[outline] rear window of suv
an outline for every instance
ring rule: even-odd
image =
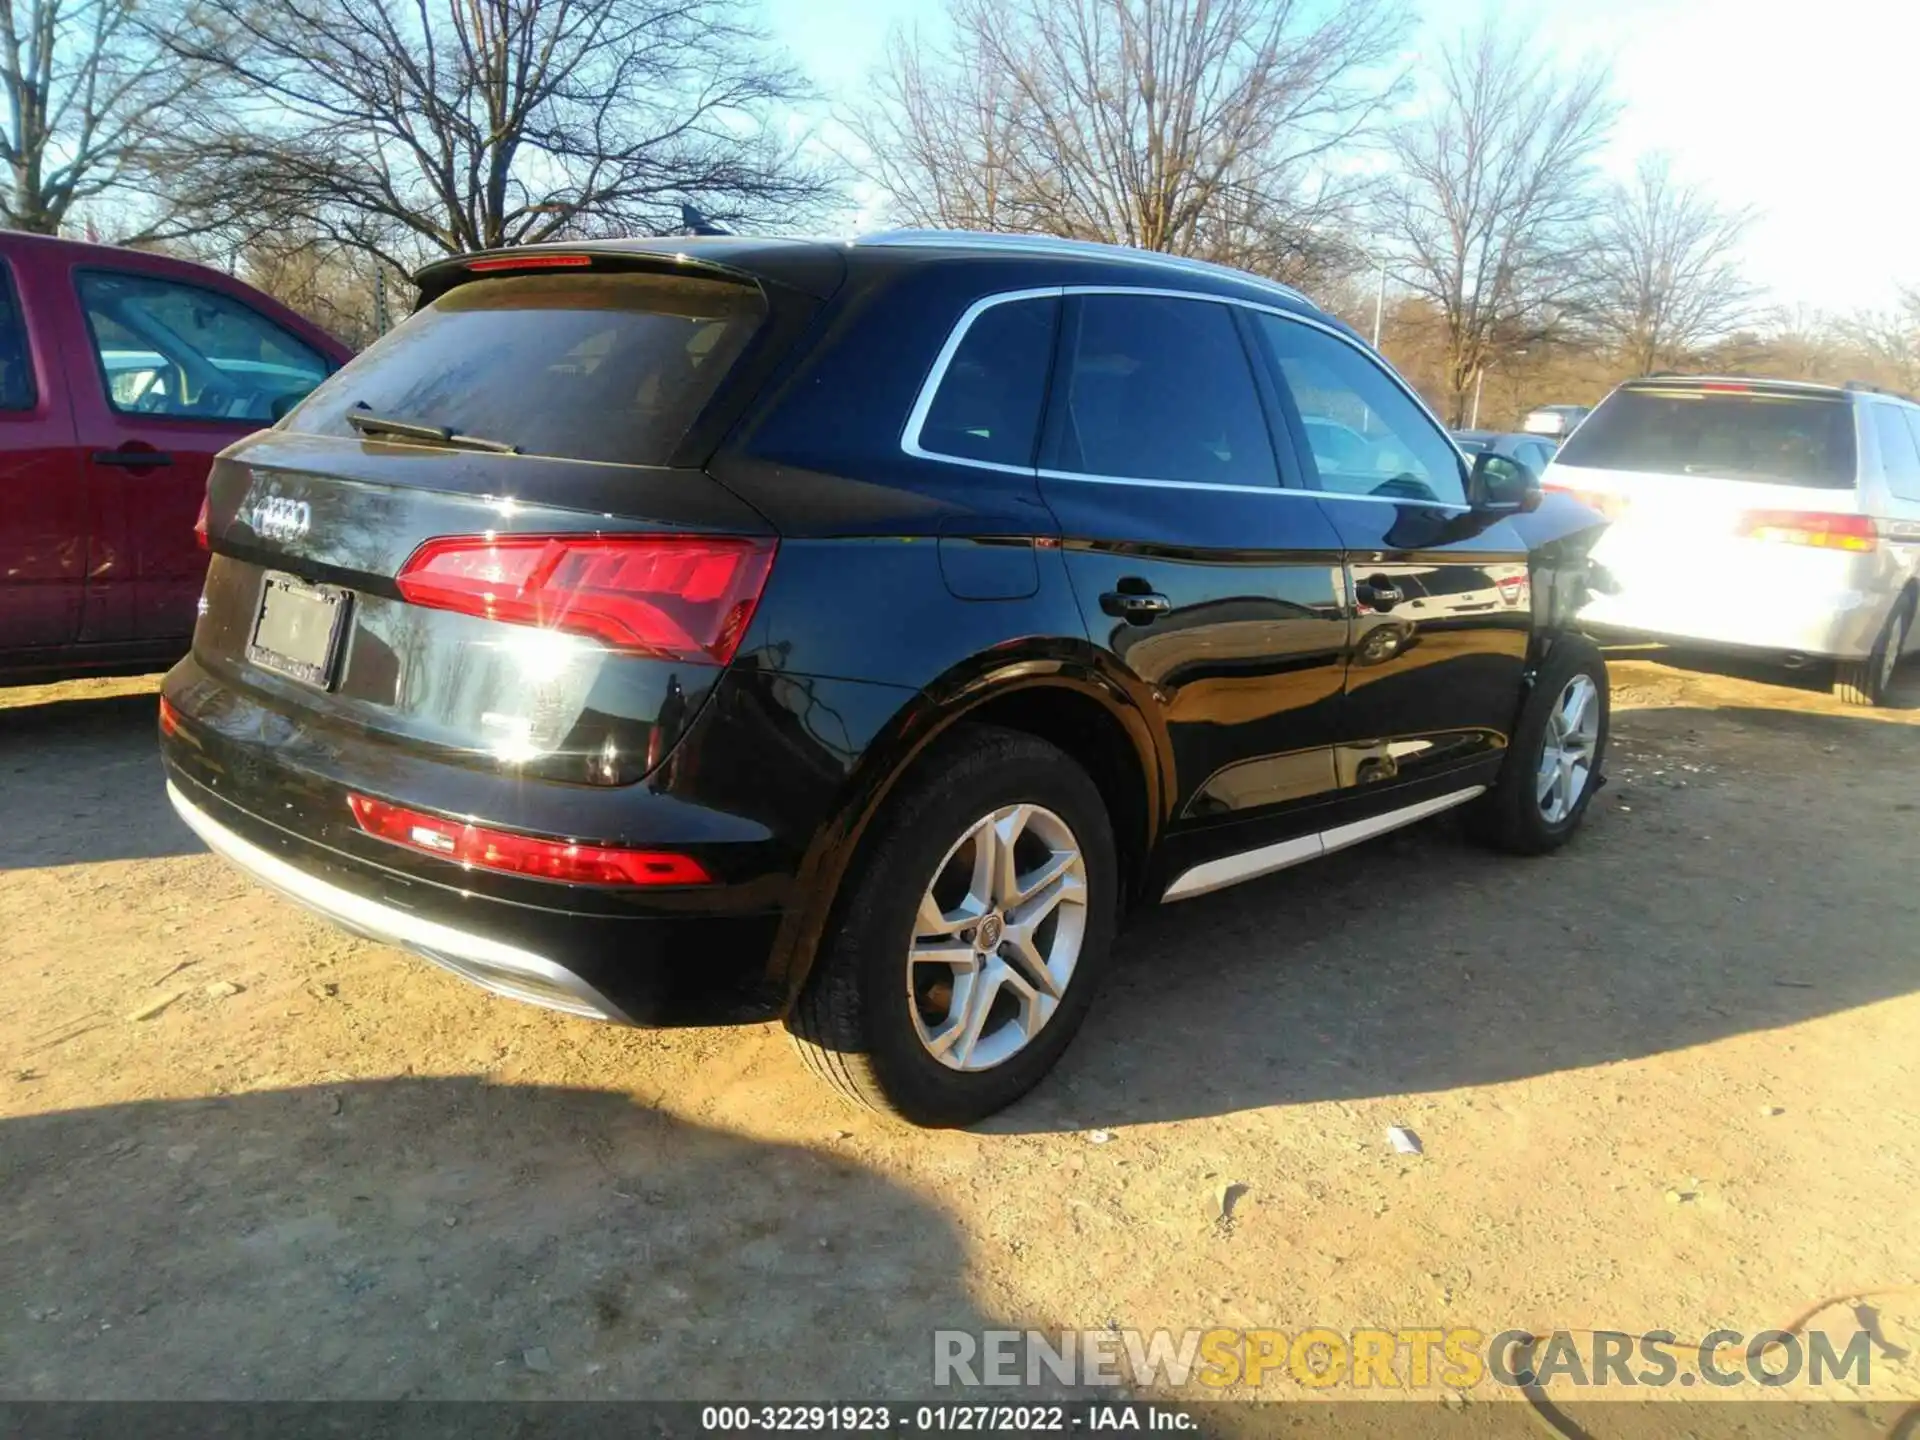
[[[1566,466],[1739,480],[1847,490],[1854,485],[1856,460],[1852,401],[1848,397],[1678,386],[1617,389],[1560,448],[1555,460]]]
[[[530,454],[644,465],[664,465],[748,342],[764,314],[760,294],[747,286],[678,276],[573,274],[502,277],[460,284],[435,300],[332,377],[292,414],[288,428],[304,433],[355,436],[346,412],[361,406],[375,414],[511,444]]]

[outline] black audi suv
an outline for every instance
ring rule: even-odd
[[[420,272],[418,311],[273,426],[227,451],[213,469],[202,530],[212,558],[191,655],[166,677],[159,715],[171,803],[207,844],[266,884],[353,932],[402,946],[497,993],[589,1017],[646,1025],[782,1017],[817,1073],[851,1096],[925,1124],[967,1123],[1012,1101],[1056,1062],[1084,1017],[1127,909],[1193,898],[1459,806],[1489,843],[1539,854],[1569,837],[1599,782],[1609,702],[1603,659],[1567,622],[1583,601],[1598,516],[1501,456],[1469,464],[1411,389],[1352,331],[1294,291],[1233,270],[1116,248],[1034,238],[914,231],[842,243],[723,238],[594,243],[452,258]]]

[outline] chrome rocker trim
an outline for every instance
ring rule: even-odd
[[[1407,825],[1475,799],[1486,791],[1487,786],[1478,785],[1308,836],[1302,836],[1203,863],[1184,872],[1169,885],[1162,897],[1162,903],[1190,898],[1297,865]]]
[[[344,929],[368,939],[399,946],[495,994],[581,1017],[619,1022],[627,1018],[609,1000],[567,969],[536,954],[433,921],[331,885],[266,852],[201,811],[169,780],[167,795],[184,822],[214,851],[268,887]]]

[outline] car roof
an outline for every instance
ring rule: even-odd
[[[459,279],[474,260],[557,253],[619,256],[670,261],[674,267],[779,284],[822,298],[837,289],[848,268],[881,269],[969,259],[1047,261],[1058,267],[1055,283],[1151,285],[1234,298],[1309,315],[1366,344],[1356,330],[1325,311],[1296,289],[1245,271],[1200,260],[1125,247],[1039,235],[922,229],[886,231],[845,240],[730,236],[664,236],[554,243],[451,257],[428,264],[414,276],[424,301]]]
[[[1786,395],[1803,394],[1843,398],[1880,398],[1908,404],[1920,404],[1909,396],[1856,381],[1838,383],[1728,374],[1675,374],[1659,373],[1639,377],[1623,382],[1619,388],[1628,390],[1733,387],[1762,394]]]
[[[1296,288],[1236,268],[1193,258],[1104,243],[1044,235],[933,229],[906,229],[863,235],[850,242],[854,250],[889,250],[941,255],[1008,254],[1056,259],[1095,269],[1117,266],[1148,272],[1163,280],[1178,279],[1213,294],[1215,286],[1258,291],[1267,302],[1321,314],[1320,308]]]

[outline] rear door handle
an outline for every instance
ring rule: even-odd
[[[92,459],[96,464],[134,468],[169,466],[173,463],[173,457],[167,452],[145,449],[127,449],[123,450],[103,450],[93,452]]]
[[[1356,596],[1363,603],[1376,610],[1385,611],[1402,602],[1405,598],[1404,593],[1390,581],[1382,580],[1362,581],[1356,585]]]
[[[1105,613],[1136,625],[1147,625],[1156,617],[1171,612],[1171,603],[1167,597],[1158,593],[1107,592],[1100,597],[1101,607]]]

